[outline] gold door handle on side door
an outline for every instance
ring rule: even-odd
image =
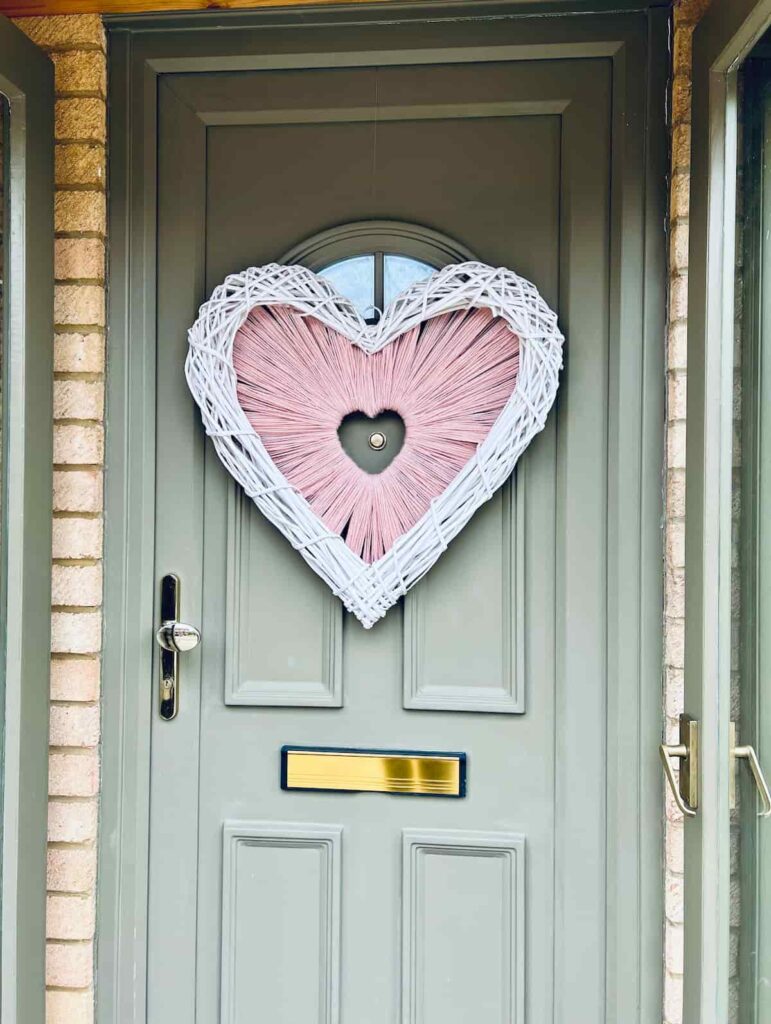
[[[732,810],[736,805],[736,759],[742,759],[747,761],[762,803],[762,808],[757,815],[764,818],[771,816],[771,793],[755,750],[752,745],[736,745],[735,741],[736,735],[736,728],[735,723],[731,723],[731,761],[730,784],[730,805]]]
[[[684,714],[680,716],[680,742],[676,744],[661,743],[659,752],[666,778],[678,808],[685,816],[692,817],[696,815],[698,804],[698,741],[699,737],[698,722]],[[678,759],[680,763],[679,780],[675,776],[672,764],[672,759]]]

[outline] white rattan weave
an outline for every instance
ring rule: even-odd
[[[190,330],[186,372],[188,384],[201,410],[203,424],[226,468],[260,509],[367,629],[373,625],[393,604],[423,577],[480,506],[505,482],[528,443],[543,427],[557,392],[563,340],[555,315],[532,284],[510,270],[469,262],[445,267],[400,295],[387,307],[377,325],[367,325],[356,308],[322,277],[302,267],[270,264],[230,275],[213,293]],[[520,340],[519,374],[514,392],[474,455],[414,527],[398,539],[384,556],[370,566],[349,549],[341,536],[331,533],[274,464],[238,402],[232,357],[235,334],[254,306],[288,305],[340,332],[366,353],[373,354],[422,321],[457,309],[484,308],[503,318]]]

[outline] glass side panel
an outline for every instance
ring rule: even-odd
[[[350,300],[364,317],[371,314],[375,306],[375,258],[373,253],[344,259],[331,264],[321,271],[321,275],[331,283],[339,293]]]
[[[436,268],[424,262],[401,255],[385,255],[384,260],[384,306],[412,285],[424,279],[434,272]]]

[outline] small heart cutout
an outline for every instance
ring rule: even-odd
[[[382,473],[393,461],[403,447],[406,429],[403,418],[394,410],[386,410],[373,418],[358,410],[345,416],[338,427],[338,435],[342,448],[351,460],[366,473],[374,475]]]

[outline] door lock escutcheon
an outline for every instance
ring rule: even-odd
[[[161,624],[156,633],[156,640],[160,648],[160,692],[159,711],[162,718],[168,722],[176,716],[179,704],[179,655],[192,650],[200,644],[201,636],[200,631],[195,627],[179,620],[181,602],[179,578],[174,574],[166,574],[161,580]]]
[[[752,745],[736,745],[736,724],[732,722],[730,726],[730,740],[731,758],[729,784],[730,788],[730,807],[732,811],[736,806],[736,787],[737,759],[747,760],[763,808],[757,813],[759,817],[771,817],[771,793],[755,750]]]
[[[699,746],[699,723],[686,714],[681,714],[679,722],[679,744],[662,744],[658,747],[666,778],[678,808],[685,816],[694,817],[698,808]],[[672,765],[672,759],[680,760],[679,780],[675,775]]]

